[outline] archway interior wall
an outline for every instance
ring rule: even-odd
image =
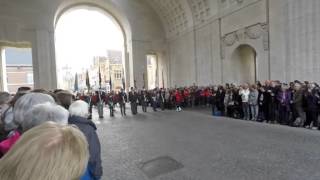
[[[253,48],[256,52],[256,80],[262,81],[262,82],[269,79],[269,68],[268,55],[268,51],[264,50],[263,44],[261,39],[251,40],[252,39],[247,39],[239,42],[237,42],[233,45],[229,47],[226,47],[225,52],[226,56],[224,60],[223,61],[223,71],[222,69],[223,75],[223,82],[226,83],[231,83],[236,80],[233,78],[237,75],[233,73],[239,72],[238,71],[239,67],[235,66],[234,61],[234,57],[232,57],[234,53],[235,52],[236,52],[238,47],[242,45],[248,45]]]
[[[251,46],[247,45],[240,45],[233,53],[231,58],[231,62],[233,69],[229,72],[229,76],[232,77],[229,82],[233,82],[239,84],[248,83],[250,84],[255,83],[256,79],[256,71],[255,63],[256,53],[255,51]]]
[[[223,48],[223,37],[230,32],[234,32],[259,23],[266,23],[267,16],[266,1],[262,0],[246,0],[241,3],[236,3],[226,6],[223,3],[219,4],[219,11],[212,17],[199,22],[198,20],[194,19],[197,23],[195,23],[192,29],[188,29],[184,33],[180,33],[174,37],[170,37],[168,42],[169,52],[171,86],[189,86],[195,83],[201,86],[204,86],[212,84],[220,84],[225,82],[225,76],[228,76],[227,72],[224,72],[228,63],[227,59],[230,57],[233,51],[228,49],[231,47]],[[265,51],[263,46],[264,42],[262,39],[256,40],[246,40],[242,42],[250,44],[261,52],[259,58],[263,61],[268,62],[268,51]],[[267,79],[267,75],[259,68],[260,74],[258,78]],[[265,36],[261,31],[260,37]],[[236,48],[235,45],[230,48]],[[240,44],[241,42],[236,42]]]
[[[146,53],[151,49],[156,52],[160,52],[165,48],[158,46],[156,42],[164,42],[165,36],[161,22],[158,17],[146,2],[139,0],[76,0],[45,0],[43,1],[33,0],[27,1],[6,1],[1,4],[0,9],[0,41],[3,40],[10,42],[30,42],[32,45],[32,49],[34,68],[34,73],[35,87],[53,89],[57,87],[55,56],[54,29],[57,18],[57,14],[70,6],[83,3],[93,4],[109,11],[118,19],[126,32],[126,61],[132,68],[135,64],[136,69],[126,69],[126,73],[131,75],[128,77],[134,77],[142,64]],[[135,80],[127,78],[127,86],[133,86]],[[145,42],[152,44],[152,48],[144,46]]]

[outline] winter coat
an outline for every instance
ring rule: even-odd
[[[102,171],[101,158],[101,146],[96,131],[97,128],[93,122],[85,118],[77,116],[72,116],[70,117],[69,118],[69,124],[73,124],[77,126],[83,133],[85,135],[89,145],[89,150],[90,156],[88,164],[88,171],[91,176],[92,174],[93,179],[100,179],[103,173]]]
[[[15,130],[11,132],[6,139],[0,142],[0,157],[7,153],[13,146],[18,140],[19,139],[21,135],[19,131]]]
[[[309,92],[305,94],[306,108],[307,111],[315,112],[318,111],[319,104],[319,100],[320,100],[319,96],[318,96],[313,93]]]
[[[182,94],[181,96],[180,92],[176,92],[175,95],[175,99],[177,104],[181,103],[182,101]]]
[[[259,94],[257,90],[252,90],[254,91],[250,91],[249,96],[249,101],[248,101],[250,105],[257,105],[258,103],[258,96]]]

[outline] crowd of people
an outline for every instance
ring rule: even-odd
[[[98,180],[102,178],[101,149],[99,139],[96,132],[96,126],[92,121],[88,120],[89,112],[89,106],[86,102],[75,99],[72,93],[62,90],[57,90],[52,92],[41,89],[32,90],[26,87],[18,88],[17,93],[13,96],[6,92],[0,92],[0,112],[1,116],[0,127],[0,180],[28,180],[32,179],[69,180],[75,179],[88,180]]]
[[[141,112],[147,112],[148,107],[151,107],[153,111],[162,110],[175,110],[179,112],[184,108],[193,108],[197,107],[201,108],[211,106],[213,116],[224,116],[237,119],[249,120],[251,121],[272,123],[297,127],[301,127],[318,129],[318,119],[320,107],[320,90],[319,85],[315,83],[295,81],[288,84],[269,80],[263,83],[259,82],[252,84],[245,84],[241,85],[229,84],[214,86],[200,87],[195,85],[188,87],[172,88],[170,89],[158,88],[150,90],[131,88],[128,94],[122,90],[118,92],[102,93],[97,93],[89,97],[83,94],[78,94],[78,98],[85,100],[93,107],[101,102],[109,107],[111,116],[114,116],[114,109],[117,104],[119,105],[122,117],[126,115],[126,102],[130,103],[133,116],[138,113],[138,107],[141,106]]]
[[[41,89],[31,89],[24,87],[19,88],[15,96],[5,92],[0,92],[0,176],[2,180],[50,179],[54,180],[87,179],[102,179],[101,149],[99,139],[96,132],[96,126],[91,120],[93,107],[98,106],[99,117],[103,117],[103,107],[107,106],[110,110],[110,116],[114,116],[115,107],[119,106],[120,111],[122,116],[126,116],[126,104],[130,103],[132,115],[137,115],[139,106],[144,114],[151,107],[152,111],[163,110],[175,110],[180,113],[183,108],[211,108],[213,116],[224,116],[232,118],[261,122],[273,123],[291,126],[318,129],[318,121],[320,106],[320,90],[319,85],[315,83],[295,81],[288,84],[277,81],[266,81],[265,83],[247,84],[239,85],[231,84],[203,87],[196,86],[166,89],[140,90],[131,87],[128,93],[123,90],[116,92],[112,91],[108,93],[99,91],[92,93],[79,93],[75,95],[69,91],[61,90],[49,91]]]

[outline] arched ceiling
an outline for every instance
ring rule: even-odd
[[[161,19],[166,30],[167,37],[173,37],[178,35],[185,31],[189,30],[195,26],[203,24],[207,22],[220,12],[219,11],[241,4],[246,0],[146,0],[153,8],[157,13]]]
[[[203,23],[211,17],[217,13],[213,11],[215,11],[216,7],[214,7],[217,3],[214,2],[218,0],[147,0],[161,18],[166,30],[168,37],[176,36],[185,31],[186,31],[196,25]]]

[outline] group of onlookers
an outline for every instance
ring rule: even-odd
[[[96,125],[88,119],[88,103],[80,100],[75,101],[72,93],[62,90],[57,90],[52,92],[41,89],[32,90],[22,86],[13,97],[8,92],[0,92],[0,112],[1,116],[0,127],[0,179],[3,180],[43,180],[47,179],[54,180],[66,180],[79,179],[83,180],[96,179],[101,179],[102,175],[102,170],[99,139],[96,132]]]
[[[174,109],[179,112],[184,108],[188,108],[210,106],[212,109],[212,114],[216,116],[225,116],[240,119],[262,122],[274,123],[298,127],[314,128],[315,130],[318,126],[318,119],[320,107],[320,90],[319,85],[315,83],[295,81],[288,84],[269,80],[262,83],[258,82],[254,84],[245,84],[241,85],[229,84],[214,86],[201,87],[194,85],[189,87],[171,88],[172,89],[157,88],[153,90],[139,90],[131,88],[128,94],[122,90],[119,92],[102,93],[100,100],[109,105],[112,101],[113,107],[119,103],[122,115],[126,115],[125,110],[126,101],[131,104],[131,110],[134,115],[138,113],[138,106],[141,106],[143,112],[147,112],[147,108],[150,107],[156,112],[158,108],[162,110],[169,109]]]
[[[8,92],[0,92],[0,177],[4,180],[18,180],[41,179],[61,180],[82,179],[98,179],[102,178],[101,151],[99,139],[96,132],[96,125],[90,120],[93,105],[105,104],[109,106],[111,116],[113,116],[114,107],[119,103],[121,115],[126,116],[126,103],[130,102],[132,114],[138,114],[138,106],[142,107],[142,112],[147,112],[147,108],[151,106],[153,111],[169,109],[174,109],[179,112],[184,108],[202,107],[211,107],[213,116],[225,116],[233,118],[262,122],[278,123],[284,125],[317,129],[320,106],[320,88],[318,84],[314,83],[294,81],[288,84],[277,81],[266,81],[265,83],[247,84],[240,85],[228,84],[216,86],[200,87],[196,86],[166,89],[140,90],[133,88],[127,93],[123,90],[117,93],[113,92],[108,93],[100,92],[90,95],[81,95],[75,96],[70,92],[62,90],[48,91],[41,89],[32,90],[22,86],[13,97]]]
[[[255,84],[244,84],[242,85],[228,84],[216,86],[200,87],[196,86],[168,89],[155,90],[150,92],[152,94],[156,94],[156,98],[160,96],[157,94],[163,94],[164,102],[155,101],[156,104],[162,104],[169,109],[176,107],[178,111],[182,107],[196,107],[211,106],[213,115],[230,117],[238,119],[250,120],[260,122],[276,123],[290,126],[311,128],[316,129],[318,126],[318,119],[320,107],[320,89],[318,83],[302,82],[296,80],[288,84],[277,81],[267,81],[263,84],[259,82]]]

